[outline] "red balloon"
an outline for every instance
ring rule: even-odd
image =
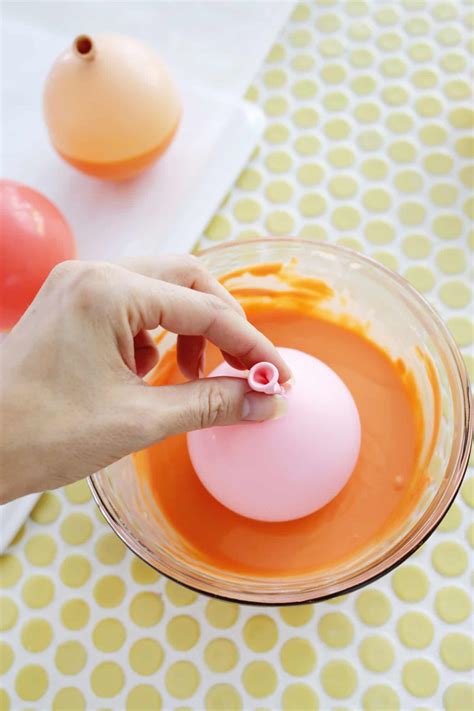
[[[77,257],[77,253],[75,240],[70,228],[62,214],[48,199],[34,189],[10,180],[0,180],[0,330],[10,330],[28,307],[52,269],[57,263]]]

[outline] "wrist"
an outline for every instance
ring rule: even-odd
[[[31,430],[30,415],[20,403],[30,403],[28,395],[21,392],[21,388],[17,388],[11,383],[7,385],[3,381],[0,387],[0,503],[6,503],[12,500],[37,490],[32,479],[33,473],[37,474],[41,465],[41,459],[34,455],[35,448]]]

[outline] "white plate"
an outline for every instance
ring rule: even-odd
[[[19,155],[5,148],[4,175],[36,188],[48,196],[61,210],[73,229],[81,258],[115,261],[125,256],[151,255],[166,252],[186,252],[191,249],[253,149],[264,124],[261,111],[243,100],[230,100],[225,96],[194,87],[185,89],[183,121],[169,150],[153,168],[133,181],[115,183],[96,180],[81,174],[62,161],[39,136],[27,135],[32,150]],[[34,151],[36,160],[31,161],[30,156]]]
[[[33,39],[39,60],[34,67],[27,53],[18,57],[15,71],[3,80],[2,102],[8,109],[2,116],[3,149],[2,162],[3,176],[28,184],[48,196],[61,210],[72,227],[78,243],[80,257],[88,259],[117,260],[124,256],[157,254],[166,251],[185,252],[191,249],[252,150],[264,125],[264,119],[260,110],[247,102],[199,85],[181,85],[184,109],[183,118],[175,139],[166,153],[153,168],[134,180],[121,183],[100,181],[81,174],[58,157],[50,145],[41,115],[41,93],[23,94],[23,89],[18,83],[18,74],[35,78],[40,85],[47,70],[50,54],[49,41],[61,44],[56,37],[11,20],[6,34],[4,51],[7,56],[17,56],[16,48]]]
[[[35,493],[1,506],[0,507],[0,554],[3,553],[20,528],[24,521],[30,513],[40,495]]]

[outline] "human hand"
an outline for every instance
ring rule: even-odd
[[[239,303],[192,257],[170,257],[157,260],[131,260],[124,266],[76,261],[64,262],[53,270],[28,310],[1,345],[1,431],[0,503],[28,493],[54,488],[88,476],[133,451],[137,451],[171,435],[205,427],[236,423],[242,420],[259,421],[282,415],[285,410],[284,398],[248,392],[247,381],[233,378],[201,378],[205,338],[220,348],[230,365],[243,369],[263,360],[272,362],[279,370],[281,383],[290,378],[290,371],[270,341],[247,322]],[[160,326],[178,335],[178,365],[191,381],[177,386],[150,387],[142,378],[158,362],[158,352],[147,331]]]

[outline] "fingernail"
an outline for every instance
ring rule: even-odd
[[[268,420],[277,419],[285,415],[288,409],[288,402],[285,397],[278,395],[270,395],[255,393],[249,393],[245,395],[242,411],[242,420],[247,421],[252,421],[256,422]]]
[[[205,352],[203,352],[199,358],[198,365],[198,375],[201,379],[204,375],[205,370],[206,358]]]

